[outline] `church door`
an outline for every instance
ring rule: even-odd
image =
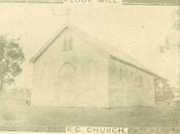
[[[76,69],[74,65],[70,63],[65,63],[59,68],[57,76],[57,80],[56,84],[57,86],[56,91],[55,95],[56,93],[56,100],[58,104],[64,106],[68,106],[72,105],[73,101],[75,101],[74,99],[74,95],[73,95],[75,91],[75,77]]]

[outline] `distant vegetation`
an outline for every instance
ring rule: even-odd
[[[0,91],[2,91],[4,87],[4,84],[8,84],[9,83],[14,82],[14,78],[22,72],[22,70],[21,66],[23,62],[25,59],[24,54],[21,47],[19,45],[15,40],[10,40],[3,36],[1,36],[0,39]]]

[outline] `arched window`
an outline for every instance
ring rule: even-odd
[[[89,88],[90,87],[91,89],[95,88],[95,78],[96,80],[95,76],[96,70],[95,71],[96,65],[94,60],[89,60],[88,63],[88,69],[89,77],[88,75],[89,79],[88,81],[90,82]]]
[[[136,82],[138,87],[142,87],[143,85],[143,77],[141,76],[137,76],[136,78]]]
[[[164,86],[165,86],[162,80],[160,79],[155,79],[154,81],[155,91],[156,99],[157,101],[161,101],[164,100]]]
[[[75,84],[75,80],[76,74],[75,76],[76,72],[76,69],[74,65],[70,63],[65,63],[59,68],[58,72],[57,85],[58,83],[59,87],[65,90],[70,90],[72,89],[74,84]]]
[[[68,51],[72,50],[72,38],[65,38],[63,43],[63,47],[62,50],[64,51]]]
[[[119,70],[119,79],[122,80],[123,76],[123,71],[121,67]]]

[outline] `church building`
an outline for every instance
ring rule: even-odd
[[[74,107],[93,107],[112,108],[126,106],[155,106],[158,100],[159,95],[164,96],[163,91],[160,90],[157,85],[164,85],[167,80],[146,69],[140,65],[135,63],[134,61],[127,58],[119,57],[101,48],[98,41],[94,40],[77,28],[70,26],[65,26],[59,31],[55,37],[39,50],[37,54],[32,57],[31,62],[33,65],[33,88],[31,101],[32,105],[47,106]]]

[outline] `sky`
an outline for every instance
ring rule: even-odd
[[[178,56],[178,49],[174,46],[162,53],[160,53],[160,46],[164,46],[167,41],[167,36],[171,44],[176,44],[178,41],[178,32],[173,30],[173,25],[176,19],[175,15],[177,7],[171,6],[122,6],[118,4],[95,4],[71,4],[67,5],[49,4],[0,4],[0,35],[7,35],[13,38],[18,38],[21,46],[25,54],[26,60],[23,66],[23,72],[17,79],[17,84],[23,87],[27,86],[31,87],[32,70],[32,66],[29,62],[29,60],[48,40],[52,38],[59,29],[61,29],[64,24],[68,24],[73,25],[92,36],[106,43],[107,47],[112,47],[121,53],[121,50],[128,54],[135,59],[149,70],[163,77],[167,78],[172,86],[178,86]]]

